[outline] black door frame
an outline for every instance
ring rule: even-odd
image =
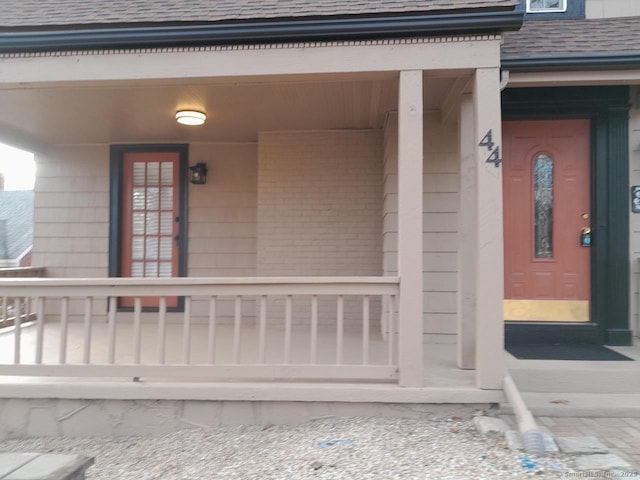
[[[502,95],[502,120],[520,120],[586,118],[591,119],[591,177],[593,244],[591,248],[591,323],[552,324],[529,322],[506,322],[505,333],[507,341],[551,342],[556,341],[585,341],[610,345],[632,345],[629,312],[630,267],[629,250],[629,163],[628,118],[630,105],[629,88],[625,86],[601,87],[551,87],[506,89]]]
[[[124,154],[132,152],[150,153],[157,152],[175,152],[179,154],[179,207],[178,260],[178,277],[187,277],[187,271],[188,186],[188,144],[112,144],[110,148],[110,199],[109,228],[109,254],[108,271],[109,277],[121,277],[121,257],[122,207],[121,203],[123,183],[124,161]],[[184,297],[178,297],[178,307],[169,307],[166,311],[175,312],[184,312]],[[118,306],[118,311],[133,311],[134,308]],[[158,307],[143,307],[142,311],[158,311]]]

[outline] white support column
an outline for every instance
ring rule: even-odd
[[[505,371],[504,360],[504,341],[503,296],[504,296],[502,179],[501,150],[501,108],[499,67],[476,69],[473,96],[474,104],[476,180],[477,232],[476,249],[477,254],[476,287],[476,382],[478,387],[484,389],[502,389]]]
[[[457,322],[457,363],[459,368],[466,369],[474,369],[476,364],[476,269],[477,223],[476,186],[476,171],[475,130],[472,94],[463,94],[461,98],[459,115],[460,169],[460,206],[458,216],[458,235]]]
[[[398,270],[400,278],[399,325],[399,385],[409,387],[419,387],[423,385],[423,230],[423,94],[422,71],[418,70],[400,71],[399,98],[398,166]]]

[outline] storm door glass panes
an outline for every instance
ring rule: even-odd
[[[527,12],[531,13],[540,12],[562,12],[566,11],[566,0],[527,0]]]
[[[535,224],[534,233],[534,242],[535,258],[553,258],[553,160],[546,154],[539,154],[534,161],[534,220]]]
[[[147,278],[169,278],[181,276],[180,258],[185,258],[185,243],[180,241],[180,231],[184,229],[180,215],[182,194],[181,189],[187,162],[182,156],[187,154],[180,149],[173,150],[145,151],[141,146],[129,151],[118,149],[117,175],[121,182],[119,205],[120,218],[117,224],[118,239],[112,245],[116,248],[113,258],[118,257],[119,267],[115,274],[122,277]],[[140,300],[143,308],[156,309],[160,307],[160,296],[141,296]],[[175,295],[164,296],[167,309],[181,309],[181,298]],[[118,308],[135,308],[135,297],[125,296],[118,299]]]
[[[174,161],[144,161],[133,161],[132,168],[132,179],[131,200],[132,210],[130,219],[131,225],[131,277],[172,277],[175,252],[174,248],[174,220],[176,208],[173,183],[174,177]]]

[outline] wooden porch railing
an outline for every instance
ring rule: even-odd
[[[6,299],[29,298],[24,306],[19,301],[14,328],[0,333],[0,375],[82,377],[125,377],[269,379],[348,379],[388,381],[398,379],[396,334],[395,313],[399,288],[398,277],[257,277],[253,278],[196,278],[144,279],[122,278],[62,279],[0,278],[0,296]],[[167,307],[167,299],[181,297],[183,310],[176,312]],[[133,309],[119,309],[119,299],[133,297]],[[150,298],[156,299],[158,307],[150,309],[142,306]],[[35,320],[29,325],[24,325],[25,314]]]
[[[14,323],[16,314],[21,315],[22,322],[28,321],[34,319],[28,297],[8,298],[4,296],[0,296],[0,328],[11,327]],[[45,277],[45,267],[12,267],[10,268],[0,268],[0,278],[4,278]]]

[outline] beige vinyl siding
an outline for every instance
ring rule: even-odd
[[[630,253],[631,269],[630,286],[631,290],[630,295],[630,326],[633,330],[636,336],[640,336],[640,264],[640,214],[630,213]],[[629,138],[630,150],[629,154],[630,172],[630,185],[640,185],[640,106],[638,96],[640,93],[640,87],[635,87],[631,89],[631,99],[633,107],[630,112],[629,123]]]
[[[424,116],[424,189],[423,212],[424,333],[440,341],[452,341],[456,333],[457,289],[457,216],[459,201],[459,160],[457,130],[455,125],[441,124],[439,112]],[[383,237],[384,241],[384,275],[397,275],[397,116],[392,114],[389,118],[385,133]]]
[[[189,213],[188,276],[195,277],[256,276],[257,176],[257,146],[253,144],[230,144],[208,145],[197,144],[189,147],[190,163],[205,162],[208,167],[207,183],[203,185],[189,185]]]
[[[606,18],[619,17],[640,16],[640,3],[636,0],[586,0],[585,8],[586,18]]]
[[[104,277],[108,275],[109,172],[109,146],[72,146],[51,148],[46,155],[36,153],[37,177],[34,189],[34,234],[33,265],[46,267],[48,277]]]

